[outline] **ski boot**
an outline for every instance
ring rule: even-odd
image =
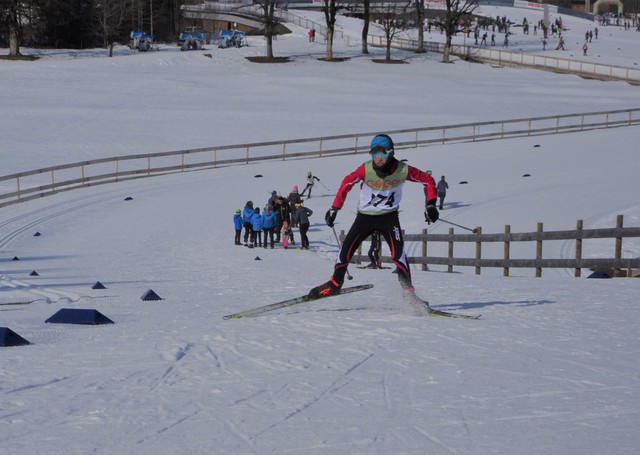
[[[323,284],[312,289],[309,293],[309,297],[312,299],[316,299],[333,295],[339,294],[341,289],[342,285],[336,281],[331,276],[330,280]]]

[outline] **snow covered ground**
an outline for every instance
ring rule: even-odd
[[[0,350],[0,446],[8,453],[71,454],[153,453],[228,454],[636,454],[639,444],[638,279],[574,279],[570,270],[545,270],[537,280],[532,270],[513,270],[511,279],[500,277],[500,271],[460,269],[449,275],[441,268],[413,272],[417,292],[439,309],[483,314],[478,321],[418,317],[402,303],[396,276],[387,271],[351,269],[352,284],[375,282],[373,290],[303,305],[256,318],[222,321],[222,315],[299,295],[330,276],[337,248],[333,234],[322,221],[341,179],[364,159],[363,155],[251,165],[180,174],[75,191],[0,209],[0,327],[9,327],[33,344]],[[0,94],[2,174],[99,157],[268,140],[638,107],[640,91],[624,83],[591,81],[572,76],[465,63],[441,64],[439,55],[393,52],[410,62],[406,65],[377,65],[357,47],[337,47],[337,54],[353,57],[345,63],[322,63],[323,44],[307,42],[304,29],[275,42],[276,54],[294,56],[292,64],[254,65],[243,58],[264,53],[262,40],[252,37],[248,48],[183,52],[170,45],[142,55],[121,47],[111,60],[101,51],[36,51],[44,57],[36,62],[0,62],[4,90]],[[497,233],[510,223],[513,232],[531,231],[542,221],[546,230],[574,228],[576,219],[585,219],[585,228],[612,227],[617,214],[624,214],[626,226],[639,226],[637,127],[397,151],[409,163],[447,177],[450,187],[443,219]],[[302,185],[308,169],[322,179],[305,205],[314,210],[310,235],[312,251],[250,249],[233,245],[232,214],[249,199],[262,208],[272,188],[287,194],[293,185]],[[624,54],[629,67],[639,60],[636,32],[601,27],[600,55]],[[62,308],[95,308],[116,324],[96,326],[50,324],[43,322]],[[421,187],[407,184],[400,221],[408,234],[423,230]],[[348,229],[355,213],[355,191],[337,218],[337,229]],[[612,241],[585,243],[585,257],[608,255],[613,251]],[[544,250],[547,257],[568,257],[573,244],[563,241]],[[624,241],[624,257],[640,256],[640,241]],[[564,17],[577,36],[591,24]],[[437,222],[428,232],[446,233],[450,226]],[[140,300],[152,288],[163,301]],[[514,21],[534,13],[508,10]],[[91,289],[98,280],[108,289]]]

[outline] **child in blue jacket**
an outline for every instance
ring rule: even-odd
[[[245,229],[244,236],[244,245],[248,247],[248,241],[252,232],[252,218],[255,212],[253,206],[253,202],[248,200],[242,212],[242,216],[244,231]]]
[[[251,218],[252,233],[251,234],[251,242],[253,247],[262,246],[262,217],[260,213],[260,209],[256,207],[253,215]]]
[[[233,218],[234,225],[235,231],[235,245],[241,245],[241,232],[243,224],[241,213],[241,209],[236,209]]]
[[[274,247],[274,232],[277,222],[276,217],[276,213],[272,210],[270,206],[266,206],[262,214],[262,228],[264,235],[264,240],[263,244],[265,249],[267,248],[267,240],[269,237],[270,248],[273,249]]]

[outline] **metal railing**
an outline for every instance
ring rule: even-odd
[[[640,68],[625,67],[544,55],[532,53],[514,52],[497,48],[463,45],[451,45],[450,53],[464,59],[472,59],[499,66],[514,66],[575,74],[580,76],[606,80],[615,80],[635,84],[640,83]],[[418,40],[394,38],[391,46],[399,49],[414,50],[418,48]],[[444,53],[444,43],[425,42],[424,47],[427,52]],[[371,36],[367,37],[370,45],[377,47],[386,47],[386,39],[382,36]]]
[[[73,189],[171,173],[272,160],[288,160],[365,153],[369,151],[369,139],[378,132],[361,133],[287,140],[216,146],[194,149],[112,157],[66,164],[0,176],[0,207],[27,201]],[[585,131],[599,129],[640,125],[640,108],[538,117],[395,130],[385,132],[393,135],[396,148],[414,148],[437,144],[503,139],[508,138]]]

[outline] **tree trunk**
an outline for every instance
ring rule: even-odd
[[[368,35],[370,19],[370,0],[364,0],[363,4],[364,10],[364,14],[363,19],[364,23],[362,31],[362,54],[369,54],[368,49]]]
[[[331,27],[327,29],[326,44],[326,54],[325,56],[326,60],[331,61],[333,60],[333,35],[334,31]]]
[[[8,10],[7,14],[9,33],[9,57],[17,57],[21,55],[19,47],[20,21],[20,16],[18,12],[19,5],[17,0],[10,0],[8,6]]]
[[[273,52],[273,34],[268,34],[266,37],[266,48],[267,58],[271,59],[274,57]]]
[[[18,32],[17,27],[11,24],[9,32],[9,57],[17,57],[21,55],[20,51],[19,46]]]
[[[450,63],[449,57],[451,49],[452,37],[452,35],[448,30],[446,36],[446,41],[444,47],[443,54],[443,58],[442,62],[445,63]]]
[[[418,45],[415,53],[425,53],[424,40],[424,9],[422,0],[416,0],[416,22],[418,26]]]

